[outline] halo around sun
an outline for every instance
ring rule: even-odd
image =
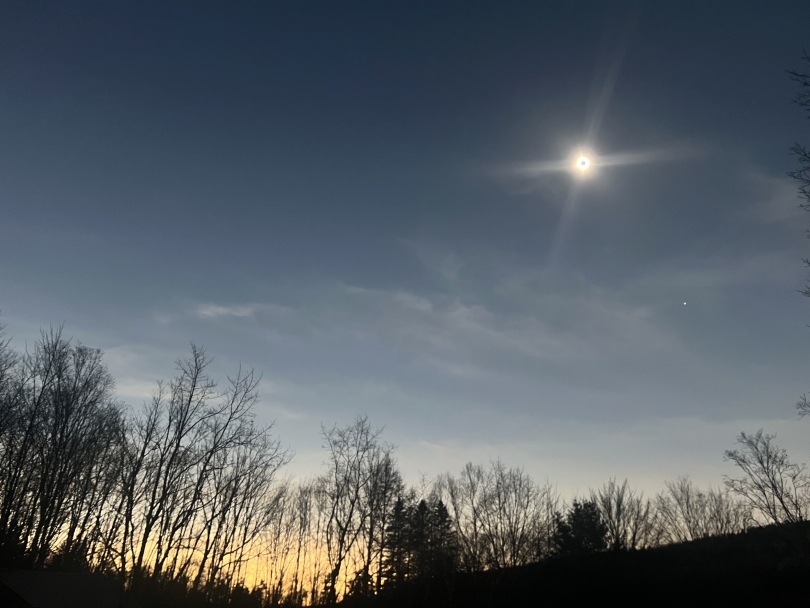
[[[589,147],[582,147],[575,150],[573,154],[569,157],[568,163],[569,169],[577,178],[591,178],[597,166],[597,157]]]

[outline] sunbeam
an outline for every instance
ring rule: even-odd
[[[587,114],[585,137],[585,141],[593,142],[597,140],[599,130],[612,97],[637,19],[637,12],[633,12],[628,16],[623,28],[617,45],[612,53],[609,66],[601,80],[601,88],[598,83],[598,70],[595,75],[592,90],[597,92],[591,96]]]
[[[601,155],[589,148],[583,147],[578,148],[567,160],[540,161],[518,164],[512,166],[506,171],[509,175],[527,178],[532,178],[554,173],[570,173],[581,178],[600,168],[638,165],[683,160],[699,155],[700,151],[694,148],[681,145],[675,145],[668,148],[661,148]]]
[[[577,184],[573,184],[569,191],[564,203],[558,223],[553,236],[551,245],[545,266],[545,271],[555,270],[558,266],[562,256],[562,250],[568,235],[571,229],[577,205],[579,189]]]
[[[637,19],[637,11],[628,16],[619,41],[613,53],[609,67],[603,78],[598,94],[592,97],[587,116],[587,127],[584,141],[589,142],[597,141],[599,130],[613,94]],[[579,181],[594,177],[599,167],[648,162],[655,155],[637,154],[624,154],[604,156],[597,155],[587,146],[575,152],[573,162],[565,163],[565,169],[574,175]],[[551,268],[558,263],[566,236],[570,232],[575,216],[577,197],[577,188],[575,183],[571,188],[565,202],[553,239],[546,267]],[[544,167],[550,169],[555,163],[543,163]]]

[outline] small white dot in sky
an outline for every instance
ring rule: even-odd
[[[686,302],[684,302],[683,304],[685,307],[686,303]]]

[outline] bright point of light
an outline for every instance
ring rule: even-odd
[[[582,155],[576,161],[575,166],[581,171],[585,171],[591,166],[591,162],[586,156]]]
[[[687,303],[685,302],[683,303],[684,307]]]

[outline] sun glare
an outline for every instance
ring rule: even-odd
[[[588,157],[584,156],[585,155],[580,155],[576,161],[575,165],[577,169],[583,172],[588,170],[591,164],[591,162]]]

